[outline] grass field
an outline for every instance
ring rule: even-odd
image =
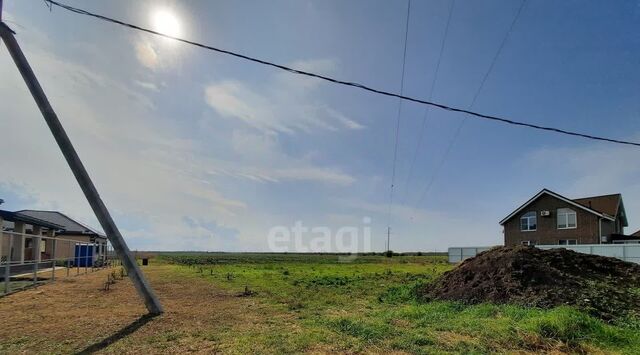
[[[359,257],[351,263],[336,263],[336,256],[264,255],[223,255],[194,257],[174,255],[164,259],[190,266],[178,271],[207,279],[231,292],[241,293],[244,288],[256,293],[253,297],[266,303],[279,312],[294,314],[301,330],[295,335],[277,331],[245,335],[248,347],[258,341],[273,347],[278,352],[301,351],[331,343],[331,349],[349,352],[374,351],[404,351],[413,353],[456,352],[551,351],[618,351],[627,352],[640,351],[640,337],[636,334],[638,323],[631,321],[613,327],[567,307],[547,311],[513,306],[480,305],[466,306],[450,302],[421,302],[416,291],[443,272],[451,268],[443,257]]]
[[[86,350],[110,353],[216,352],[233,353],[296,353],[300,352],[395,353],[640,353],[640,321],[633,319],[618,320],[616,324],[608,324],[568,307],[544,310],[507,305],[484,305],[467,306],[451,302],[425,302],[416,297],[416,291],[450,268],[443,257],[411,256],[387,258],[379,256],[359,257],[351,262],[339,262],[336,255],[206,254],[195,255],[173,253],[153,259],[151,266],[143,268],[166,308],[166,314],[150,320],[135,320],[144,313],[128,280],[119,281],[107,293],[98,289],[108,270],[78,277],[74,283],[59,282],[0,299],[0,315],[16,327],[0,328],[0,352],[23,352],[62,353]],[[53,312],[48,309],[63,301],[55,299],[78,293],[73,304],[65,303]],[[39,316],[27,314],[34,304],[39,304]],[[92,287],[82,287],[81,277],[92,279]],[[87,312],[95,315],[94,319],[76,319]],[[76,320],[72,326],[68,326],[65,319]],[[19,326],[28,319],[29,325]]]

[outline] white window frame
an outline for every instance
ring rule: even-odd
[[[565,246],[573,245],[577,245],[577,239],[561,239],[558,241],[558,245],[567,245]],[[564,244],[562,243],[564,240]],[[574,243],[569,243],[572,242]]]
[[[537,212],[535,211],[530,211],[528,212],[527,212],[521,216],[519,221],[520,225],[520,231],[525,232],[533,232],[537,230]],[[527,221],[527,229],[523,229],[522,221],[526,219]],[[531,230],[531,220],[532,218],[535,222],[535,228]],[[533,216],[527,216],[531,214],[532,214],[533,212]]]
[[[556,211],[556,221],[557,229],[561,230],[568,229],[576,229],[577,227],[577,215],[576,211],[569,208],[558,208]],[[563,210],[562,216],[566,216],[565,222],[566,221],[565,227],[561,227],[560,222],[561,210]],[[569,216],[572,215],[575,217],[575,225],[573,226],[569,226]]]
[[[527,240],[525,241],[521,241],[521,245],[528,246],[534,246],[535,244],[535,242],[531,240]]]

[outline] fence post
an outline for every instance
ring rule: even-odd
[[[55,277],[56,263],[57,262],[56,255],[56,245],[57,240],[55,238],[53,239],[52,240],[52,274],[51,281],[55,281]]]
[[[79,275],[80,272],[79,267],[81,266],[79,266],[81,258],[81,247],[79,250],[79,246],[82,244],[76,243],[74,247],[74,261],[76,265],[76,271],[77,271],[76,275]]]
[[[89,273],[88,272],[88,264],[89,244],[87,244],[89,243],[85,244],[85,274]]]
[[[5,288],[4,293],[7,294],[10,292],[10,280],[11,276],[10,274],[10,270],[12,259],[13,239],[13,235],[9,235],[9,243],[7,260],[5,270],[5,275],[4,279],[5,283]]]
[[[33,248],[33,252],[34,270],[33,284],[36,285],[38,280],[38,272],[40,260],[40,237],[36,237],[35,235],[31,238],[34,244]]]
[[[0,215],[0,264],[2,263],[3,245],[3,237],[4,235],[2,231],[3,221],[3,219]],[[1,0],[0,1],[1,3]]]

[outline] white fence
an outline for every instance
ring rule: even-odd
[[[640,244],[587,244],[583,245],[536,245],[536,247],[545,250],[557,248],[564,248],[582,253],[596,255],[618,258],[629,262],[640,263]],[[453,247],[448,249],[448,258],[450,263],[457,263],[474,256],[483,251],[493,248],[493,246],[488,247]]]
[[[481,252],[491,249],[496,246],[487,246],[483,247],[452,247],[448,249],[448,259],[450,263],[456,263],[460,262],[464,260],[475,256]]]

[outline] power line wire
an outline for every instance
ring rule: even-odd
[[[512,21],[492,60],[488,69],[485,73],[477,90],[474,95],[471,103],[468,107],[469,111],[474,106],[486,82],[496,63],[518,20],[527,1],[528,0],[522,0],[521,4]],[[416,204],[416,206],[420,204],[428,194],[440,171],[446,162],[446,160],[466,121],[469,116],[465,116],[461,121],[457,127],[452,138],[448,143],[446,150],[435,169],[425,189]]]
[[[395,181],[397,161],[397,155],[399,139],[400,122],[401,118],[403,100],[400,99],[398,103],[397,119],[396,123],[395,132],[394,146],[391,181],[390,190],[388,212],[387,244],[387,250],[390,250],[390,233],[392,218],[393,197]],[[401,75],[400,86],[400,93],[403,94],[404,90],[405,71],[407,50],[409,28],[411,5],[411,0],[408,0],[407,7],[404,41],[403,55]]]
[[[441,62],[449,30],[450,23],[455,5],[455,0],[450,0],[449,12],[445,28],[440,47],[440,49],[436,65],[434,77],[431,84],[428,95],[428,100],[431,100],[437,80]],[[414,168],[422,142],[430,108],[431,107],[427,106],[423,116],[418,140],[411,163],[408,175],[404,185],[405,187],[404,200],[406,201],[409,187],[413,173]]]
[[[640,147],[640,142],[627,141],[616,139],[592,135],[548,126],[544,126],[491,115],[484,114],[439,103],[407,96],[379,89],[374,88],[355,82],[346,81],[289,67],[235,52],[172,36],[122,21],[57,2],[53,0],[44,0],[56,6],[75,13],[92,17],[105,21],[148,33],[172,39],[184,43],[231,56],[253,62],[280,69],[295,74],[307,76],[342,85],[352,87],[385,96],[399,98],[407,101],[439,108],[447,111],[463,113],[478,118],[499,122],[506,124],[524,127],[594,140],[603,141],[620,144],[636,146]]]

